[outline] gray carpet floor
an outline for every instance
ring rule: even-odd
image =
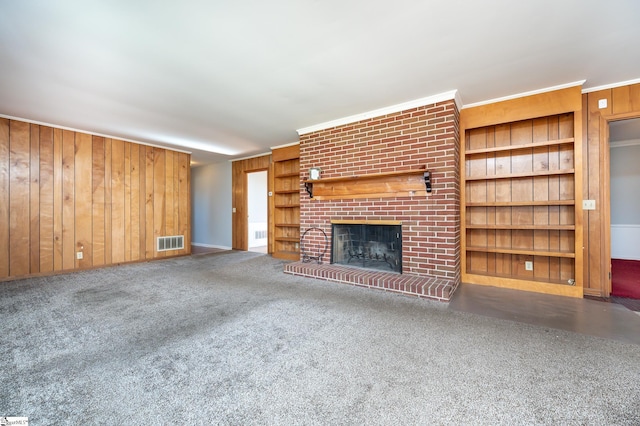
[[[446,304],[283,274],[283,263],[260,253],[227,252],[218,254],[194,256],[0,284],[1,360],[0,416],[29,416],[29,425],[54,424],[215,424],[234,425],[257,424],[439,424],[508,425],[519,424],[640,425],[640,346],[606,339],[451,310]]]

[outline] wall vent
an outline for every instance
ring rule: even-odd
[[[254,238],[257,239],[266,239],[267,237],[267,230],[256,230],[255,233]]]
[[[165,236],[157,238],[157,252],[165,251],[174,250],[179,250],[184,248],[184,236],[180,235],[181,236]]]

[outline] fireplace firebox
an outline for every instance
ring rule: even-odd
[[[402,244],[401,225],[373,224],[344,224],[332,223],[331,263],[363,268],[402,273]]]

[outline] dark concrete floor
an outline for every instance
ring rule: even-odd
[[[501,288],[477,285],[462,284],[455,292],[449,305],[449,309],[547,327],[631,343],[640,344],[640,313],[634,312],[618,304],[601,301],[525,292]]]

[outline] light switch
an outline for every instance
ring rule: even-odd
[[[583,210],[595,210],[596,206],[596,204],[595,200],[583,200]]]
[[[607,108],[608,103],[606,98],[604,99],[602,99],[598,100],[598,108],[600,109]]]
[[[232,213],[236,213],[236,208],[234,208],[236,207],[232,208]]]
[[[525,261],[525,270],[528,271],[533,271],[533,261]]]

